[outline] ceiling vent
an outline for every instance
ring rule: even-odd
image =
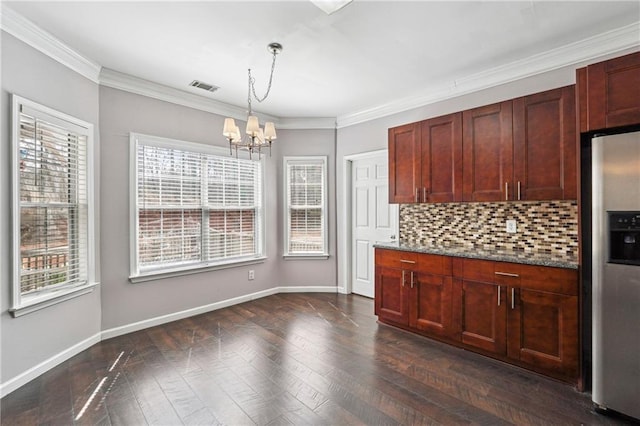
[[[220,87],[216,86],[196,80],[193,80],[189,85],[189,86],[194,87],[205,90],[210,92],[214,92],[218,90],[219,88]]]

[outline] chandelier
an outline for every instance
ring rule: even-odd
[[[259,102],[263,102],[269,94],[272,85],[273,75],[275,67],[276,57],[282,50],[282,45],[276,42],[268,44],[268,50],[272,53],[273,57],[268,85],[266,92],[263,97],[257,97],[255,89],[255,80],[251,74],[251,69],[248,69],[248,114],[246,128],[245,132],[248,137],[244,138],[235,122],[234,118],[224,118],[223,135],[228,139],[231,155],[235,149],[236,158],[239,149],[244,149],[249,151],[250,159],[253,153],[257,153],[259,157],[263,148],[268,147],[271,155],[271,142],[277,138],[274,122],[265,122],[264,128],[260,127],[259,121],[257,116],[253,115],[252,106],[252,98]]]

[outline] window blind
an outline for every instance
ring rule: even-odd
[[[73,125],[65,126],[61,119],[54,123],[38,117],[22,109],[18,116],[19,182],[20,250],[20,294],[24,296],[69,285],[81,284],[87,281],[88,243],[87,151],[87,135],[76,133]]]
[[[138,134],[136,168],[137,184],[136,195],[137,242],[134,274],[161,269],[198,267],[204,264],[226,263],[262,254],[261,222],[262,208],[262,174],[260,162],[235,158],[204,152],[200,147],[188,150],[193,144],[175,142],[174,146],[166,140],[158,145],[153,139]]]
[[[326,159],[322,158],[318,159],[312,157],[308,159],[285,159],[287,200],[288,215],[287,220],[287,247],[288,254],[324,254],[326,250],[326,210],[325,206],[326,170]]]

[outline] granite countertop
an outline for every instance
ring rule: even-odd
[[[394,242],[376,242],[373,247],[432,254],[498,261],[525,264],[546,266],[573,269],[578,269],[578,264],[577,260],[567,259],[560,259],[549,254],[519,251],[515,250],[511,251],[502,249],[490,249],[474,248],[462,246],[420,246],[396,241]]]

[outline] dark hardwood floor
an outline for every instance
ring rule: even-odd
[[[78,424],[161,425],[200,424],[257,425],[314,424],[326,425],[511,424],[623,424],[622,420],[594,413],[588,394],[581,394],[568,385],[465,351],[454,348],[377,323],[372,300],[359,297],[331,294],[281,294],[103,341],[51,370],[1,400],[1,421],[3,425],[67,425]]]

